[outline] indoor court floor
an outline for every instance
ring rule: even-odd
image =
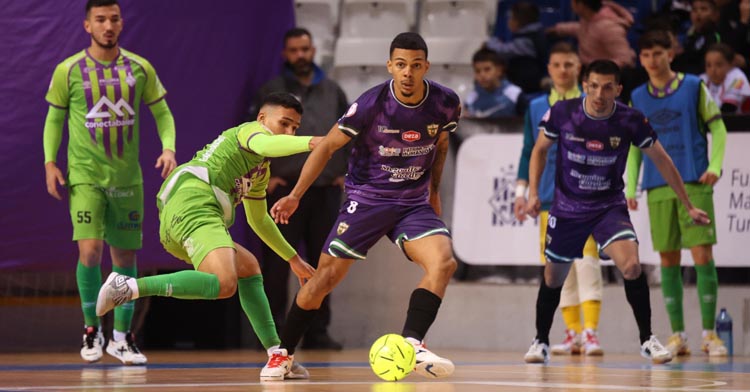
[[[101,362],[94,364],[83,364],[76,353],[0,354],[0,391],[202,391],[290,391],[301,392],[324,391],[412,392],[524,391],[750,391],[750,358],[743,357],[710,361],[705,355],[694,355],[667,365],[653,365],[637,355],[606,355],[602,357],[553,357],[549,365],[527,365],[522,362],[522,353],[504,353],[449,350],[435,350],[438,354],[451,358],[456,364],[456,372],[449,378],[429,380],[414,374],[399,382],[383,382],[373,374],[367,364],[367,350],[347,350],[340,352],[318,351],[299,351],[295,358],[309,368],[310,380],[259,383],[259,372],[265,361],[264,353],[257,351],[191,351],[147,352],[149,360],[148,366],[124,367],[106,354]]]

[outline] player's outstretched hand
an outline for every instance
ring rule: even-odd
[[[690,216],[695,224],[700,225],[708,225],[711,221],[707,213],[700,209],[694,207],[688,211]]]
[[[526,213],[533,218],[538,217],[541,209],[541,203],[538,196],[530,194],[528,200],[526,208]]]
[[[703,184],[707,184],[708,185],[713,186],[718,182],[719,178],[716,174],[707,171],[699,178],[699,182]]]
[[[63,186],[66,184],[65,178],[60,170],[57,166],[55,162],[47,162],[45,165],[45,173],[47,190],[49,194],[53,197],[58,200],[62,200],[62,197],[59,192],[57,187],[58,185]]]
[[[288,195],[278,200],[271,208],[270,213],[276,224],[277,223],[288,224],[289,219],[299,206],[299,199],[291,195]]]
[[[315,268],[306,262],[297,254],[287,261],[288,262],[292,271],[298,278],[300,286],[304,285],[307,280],[310,279],[315,272]]]
[[[161,174],[162,178],[166,178],[172,171],[177,166],[175,156],[175,152],[168,149],[164,149],[162,153],[159,157],[156,162],[155,168],[162,168]]]
[[[520,222],[525,221],[526,217],[526,213],[527,201],[524,196],[520,196],[515,198],[514,205],[514,214],[516,219]]]
[[[633,198],[627,198],[626,200],[628,209],[634,211],[638,209],[638,204],[637,199]]]

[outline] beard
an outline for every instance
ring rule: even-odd
[[[114,39],[110,42],[103,42],[98,39],[94,36],[92,34],[92,37],[95,43],[99,46],[105,49],[111,49],[117,46],[118,43],[117,38]]]
[[[306,76],[310,74],[313,70],[312,62],[302,59],[290,64],[294,73],[295,74],[301,76]]]

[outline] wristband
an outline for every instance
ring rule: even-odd
[[[522,184],[517,184],[515,190],[515,196],[516,198],[520,197],[524,197],[526,192],[526,186]]]

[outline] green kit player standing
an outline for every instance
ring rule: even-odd
[[[160,212],[160,239],[166,250],[178,258],[192,265],[196,269],[136,279],[113,272],[101,287],[97,303],[97,313],[100,317],[113,308],[140,297],[153,296],[165,296],[183,299],[213,299],[228,298],[238,291],[241,305],[261,342],[269,353],[278,348],[279,340],[263,285],[263,279],[258,261],[252,253],[233,241],[228,231],[235,218],[235,206],[243,202],[248,224],[261,239],[288,264],[302,284],[314,274],[314,268],[304,261],[284,238],[268,212],[266,200],[266,190],[270,176],[270,159],[310,151],[323,137],[293,136],[300,124],[303,109],[300,102],[289,93],[271,93],[263,101],[256,121],[243,124],[225,131],[195,155],[192,160],[178,167],[165,181],[157,197],[157,202]],[[286,374],[285,378],[307,378],[307,371],[295,363]]]
[[[644,158],[642,188],[646,190],[652,238],[654,249],[660,253],[663,296],[673,332],[666,346],[673,356],[690,354],[684,327],[682,274],[680,269],[681,249],[690,249],[695,266],[703,332],[701,349],[710,356],[727,356],[727,349],[714,331],[718,286],[717,274],[712,251],[716,238],[713,199],[713,187],[720,177],[727,132],[719,110],[703,82],[697,76],[673,72],[669,66],[673,58],[672,41],[668,32],[655,30],[645,33],[639,40],[641,62],[649,76],[649,81],[634,90],[631,96],[633,107],[643,111],[684,180],[688,195],[695,205],[709,214],[711,224],[704,226],[692,224],[684,207],[680,204],[674,191],[667,185],[649,158]],[[640,150],[631,148],[628,159],[626,195],[630,209],[638,208],[635,197],[642,156]],[[707,131],[712,133],[710,159],[708,152]]]
[[[81,354],[84,360],[92,363],[101,359],[104,338],[95,309],[97,293],[102,281],[100,264],[105,240],[109,246],[115,272],[136,277],[136,250],[142,247],[143,187],[139,156],[139,108],[141,100],[148,105],[156,121],[163,152],[155,162],[165,178],[175,167],[175,133],[174,120],[164,98],[166,92],[150,63],[141,57],[119,47],[118,38],[124,25],[117,0],[89,0],[86,5],[85,31],[92,37],[90,46],[63,61],[55,68],[46,98],[50,105],[44,128],[44,149],[47,192],[58,200],[63,200],[57,186],[68,186],[70,212],[73,225],[73,240],[78,242],[79,258],[76,273],[85,324]],[[130,329],[134,308],[131,303],[115,311],[113,338],[107,346],[107,352],[127,364],[144,364],[148,361],[135,345]],[[69,142],[68,147],[68,173],[66,178],[56,164],[66,113],[68,117]]]

